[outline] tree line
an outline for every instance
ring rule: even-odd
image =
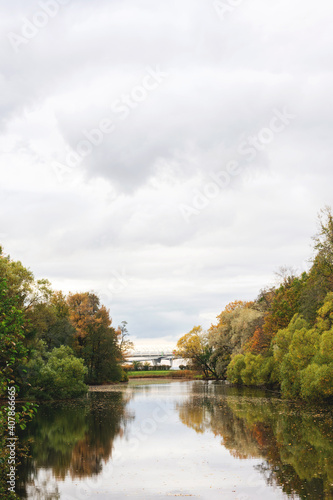
[[[96,384],[125,381],[127,377],[121,365],[125,358],[127,350],[131,347],[125,321],[116,330],[112,325],[112,321],[109,310],[101,303],[99,298],[95,293],[89,292],[64,294],[60,291],[53,291],[50,282],[44,279],[37,280],[29,269],[23,266],[21,262],[12,260],[0,246],[0,317],[1,321],[0,340],[0,397],[5,395],[8,384],[15,384],[21,398],[31,396],[35,399],[46,398],[63,398],[80,396],[86,392],[88,384]]]
[[[326,207],[319,213],[319,231],[314,237],[314,254],[309,271],[298,275],[293,270],[281,269],[279,285],[268,287],[260,291],[258,297],[252,301],[237,300],[227,305],[217,318],[217,322],[204,332],[201,326],[196,326],[188,333],[179,339],[176,352],[182,357],[190,360],[192,367],[202,372],[205,377],[227,380],[235,384],[250,386],[265,386],[280,390],[284,397],[308,400],[327,400],[333,398],[333,216],[330,208]]]

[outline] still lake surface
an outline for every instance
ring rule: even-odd
[[[126,385],[97,388],[82,400],[41,405],[35,419],[24,432],[20,442],[30,440],[30,458],[18,471],[21,498],[44,500],[101,499],[112,499],[168,500],[172,498],[255,500],[304,499],[333,499],[333,409],[286,402],[265,391],[233,388],[220,382],[186,381],[141,381],[135,380]]]

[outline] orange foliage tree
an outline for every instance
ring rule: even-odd
[[[100,383],[115,380],[121,380],[123,377],[123,373],[119,364],[122,358],[118,340],[118,336],[114,328],[111,326],[112,322],[109,312],[104,305],[100,306],[99,298],[94,293],[84,293],[70,294],[68,297],[68,303],[70,311],[70,319],[76,331],[74,348],[77,354],[84,359],[88,369],[88,382],[93,383]]]

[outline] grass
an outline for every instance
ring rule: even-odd
[[[151,370],[147,371],[142,370],[138,371],[128,371],[128,378],[168,378],[185,379],[189,379],[200,378],[202,377],[195,372],[188,370]]]

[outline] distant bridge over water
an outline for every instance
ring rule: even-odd
[[[176,352],[168,347],[164,349],[153,349],[149,348],[145,349],[135,350],[129,353],[127,360],[129,362],[137,361],[142,362],[152,362],[153,365],[161,364],[163,360],[171,362],[170,363],[171,368],[175,359],[182,359],[174,353]]]

